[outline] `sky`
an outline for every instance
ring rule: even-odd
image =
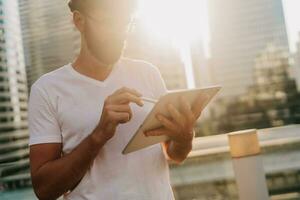
[[[158,35],[162,40],[173,36],[173,40],[179,45],[187,38],[191,39],[199,37],[199,32],[202,37],[206,50],[207,51],[209,44],[209,31],[207,7],[207,2],[210,0],[182,0],[178,1],[170,0],[141,0],[139,11],[142,19],[143,19],[148,30],[151,34]],[[300,0],[282,0],[283,4],[288,35],[290,44],[290,48],[293,53],[296,50],[295,45],[299,39],[300,25]],[[194,25],[198,23],[198,27]],[[171,10],[170,5],[172,5]]]
[[[299,42],[300,34],[300,0],[283,0],[284,9],[286,21],[288,35],[289,37],[290,47],[292,52],[294,52],[296,50],[295,45],[298,40]]]
[[[184,63],[188,81],[193,79],[192,65],[190,56],[185,56],[191,54],[187,50],[189,49],[187,45],[197,40],[197,38],[202,38],[206,56],[209,57],[209,44],[210,40],[209,35],[209,31],[207,7],[207,2],[210,0],[182,0],[178,1],[170,0],[141,0],[139,5],[138,14],[144,22],[146,28],[148,33],[159,36],[159,38],[163,40],[171,38],[176,47],[181,50],[182,59]],[[284,9],[287,32],[289,40],[290,49],[293,54],[296,50],[296,44],[300,38],[300,0],[282,0]],[[190,88],[194,87],[194,81],[189,81],[188,86]]]

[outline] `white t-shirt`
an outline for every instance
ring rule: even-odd
[[[63,154],[68,154],[86,137],[91,133],[99,121],[101,116],[102,109],[105,98],[116,90],[124,86],[135,89],[141,93],[146,97],[157,98],[168,91],[158,69],[153,65],[143,61],[133,60],[126,58],[121,58],[114,67],[112,71],[104,81],[99,81],[84,75],[76,71],[70,63],[57,69],[43,75],[32,85],[29,98],[28,116],[29,124],[29,145],[41,143],[63,143]],[[99,152],[92,165],[76,188],[70,192],[64,195],[64,199],[71,200],[81,200],[83,199],[94,200],[169,200],[174,199],[169,177],[169,168],[166,155],[163,150],[161,144],[157,144],[141,150],[125,155],[121,153],[123,149],[130,139],[153,105],[150,103],[145,102],[143,107],[130,103],[133,115],[131,121],[119,125],[113,138],[108,141]]]

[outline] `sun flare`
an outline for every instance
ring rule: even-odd
[[[142,21],[146,29],[153,34],[161,38],[172,38],[175,43],[184,41],[191,42],[194,40],[205,37],[207,31],[206,22],[207,17],[205,1],[203,0],[140,0],[139,4],[138,15]]]
[[[187,84],[189,88],[195,87],[189,46],[193,43],[200,40],[205,49],[208,43],[208,26],[206,0],[140,0],[137,14],[148,33],[161,40],[170,39],[175,47],[180,51],[182,60],[185,66],[186,76],[188,81]]]

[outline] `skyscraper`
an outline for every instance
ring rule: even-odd
[[[289,50],[282,1],[280,0],[253,0],[249,1],[241,0],[208,0],[209,14],[209,21],[211,37],[211,43],[210,47],[213,64],[213,79],[217,84],[221,84],[223,88],[219,96],[226,97],[233,97],[245,93],[248,87],[254,83],[253,70],[255,58],[267,45],[271,43],[287,51]]]
[[[27,127],[27,89],[25,69],[24,63],[23,48],[20,26],[20,22],[18,8],[18,0],[0,0],[0,132]]]
[[[28,85],[29,88],[35,80],[45,73],[46,73],[64,65],[71,61],[78,52],[80,43],[79,34],[72,23],[72,19],[70,11],[68,10],[67,1],[57,0],[46,1],[36,0],[20,0],[20,7],[22,31],[24,42],[25,56]]]
[[[196,87],[203,87],[208,86],[212,84],[211,75],[211,71],[209,60],[205,56],[203,41],[200,39],[199,39],[191,43],[191,57],[192,61],[193,69],[195,84]]]
[[[294,63],[292,76],[294,77],[297,83],[297,87],[299,92],[300,90],[300,32],[299,35],[299,39],[297,43],[297,50],[294,55]]]

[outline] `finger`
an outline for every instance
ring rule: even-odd
[[[129,115],[129,119],[133,118],[132,117],[132,111],[129,105],[127,104],[118,104],[120,105],[116,104],[118,105],[113,104],[109,104],[108,106],[107,104],[105,108],[109,111],[122,112],[127,112]]]
[[[143,103],[141,98],[137,96],[130,93],[126,93],[128,92],[124,93],[120,93],[119,95],[114,96],[111,98],[111,102],[116,104],[119,103],[127,103],[127,104],[131,102],[135,103],[140,106],[143,106]]]
[[[126,87],[123,87],[119,89],[114,93],[116,94],[120,94],[125,92],[126,93],[127,92],[140,97],[141,96],[143,95],[135,89]]]
[[[181,103],[181,107],[183,112],[189,123],[190,124],[194,123],[195,119],[194,113],[192,112],[191,107],[186,98],[182,96],[180,97]]]
[[[206,95],[200,95],[194,102],[192,108],[192,110],[195,116],[196,120],[197,120],[201,113],[204,107],[204,103],[205,105],[207,98],[208,100],[208,96]]]
[[[110,111],[106,114],[108,114],[108,120],[116,123],[125,123],[129,121],[130,119],[130,117],[128,113],[126,112],[120,112]]]
[[[173,122],[163,115],[161,114],[157,114],[156,117],[162,124],[164,127],[170,130],[176,132],[174,131],[178,131],[178,126]]]
[[[169,103],[167,106],[167,108],[170,114],[177,124],[179,124],[183,129],[185,125],[185,119],[182,115],[173,105]]]
[[[105,108],[108,110],[119,112],[124,112],[129,111],[131,110],[129,105],[127,104],[109,104],[108,106],[107,104]]]
[[[146,137],[151,136],[160,136],[164,135],[169,136],[171,133],[172,132],[166,129],[156,129],[154,130],[148,131],[144,132],[144,133]]]

